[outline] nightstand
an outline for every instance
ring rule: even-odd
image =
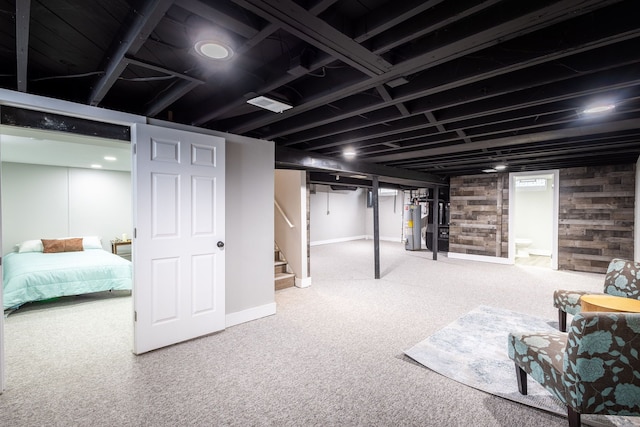
[[[118,255],[118,247],[123,246],[131,246],[132,242],[131,240],[126,240],[128,241],[111,241],[112,253]]]

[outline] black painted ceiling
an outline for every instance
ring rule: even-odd
[[[311,152],[324,166],[443,183],[451,176],[473,174],[503,163],[510,172],[635,162],[640,152],[640,23],[636,1],[408,0],[30,0],[0,0],[0,87],[276,141],[278,163],[284,167],[307,165],[301,152]],[[219,63],[201,58],[192,51],[200,31],[211,31],[231,44],[235,53],[231,60]],[[245,103],[247,99],[261,94],[290,103],[294,107],[282,113],[273,113]],[[582,111],[587,105],[603,101],[615,103],[615,111],[589,118]],[[344,160],[342,154],[345,147],[357,150],[357,161]]]

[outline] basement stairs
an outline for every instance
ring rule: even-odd
[[[274,259],[275,287],[275,291],[295,286],[295,274],[288,272],[288,265],[286,260],[284,256],[280,250],[279,250],[278,246],[274,244],[274,252],[275,254]]]

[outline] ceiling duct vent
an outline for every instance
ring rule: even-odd
[[[260,96],[247,100],[247,103],[257,106],[264,109],[278,113],[282,113],[284,111],[292,108],[292,106],[282,102],[263,96]]]
[[[358,187],[354,186],[345,186],[335,185],[331,185],[330,188],[334,191],[353,191],[357,190]]]

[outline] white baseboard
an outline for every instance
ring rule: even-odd
[[[312,283],[311,277],[303,278],[303,279],[296,277],[295,278],[295,286],[299,288],[305,288],[311,286],[311,281]]]
[[[485,262],[500,264],[513,264],[513,262],[508,258],[493,257],[489,256],[469,254],[458,253],[448,252],[447,257],[454,259],[460,259]]]
[[[276,302],[256,307],[238,312],[232,313],[227,314],[225,318],[225,325],[227,328],[233,326],[243,323],[255,320],[272,315],[276,314]]]
[[[360,236],[354,236],[343,238],[333,239],[318,241],[310,242],[310,246],[314,246],[328,244],[344,242],[358,240],[373,240],[373,235],[362,235]],[[400,237],[392,237],[380,236],[379,239],[381,241],[386,241],[398,243],[402,243],[403,239]]]
[[[531,249],[531,247],[528,251],[529,253],[533,255],[546,256],[551,256],[552,254],[551,250],[539,249]]]
[[[379,239],[381,241],[386,241],[398,243],[404,242],[403,241],[402,237],[394,237],[380,236]],[[366,238],[368,240],[373,240],[373,236],[371,235],[367,235]]]
[[[313,246],[327,244],[344,242],[356,240],[361,240],[366,238],[365,234],[358,236],[354,236],[342,238],[332,239],[327,240],[317,241],[310,242],[310,246]]]

